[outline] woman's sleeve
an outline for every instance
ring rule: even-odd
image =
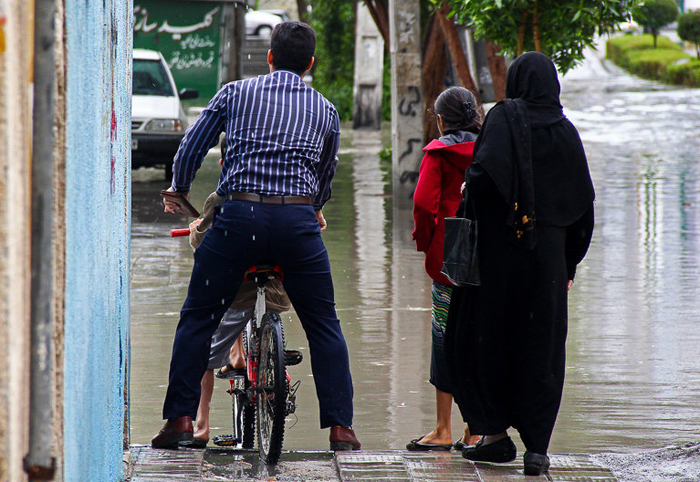
[[[440,163],[436,155],[426,152],[421,163],[418,180],[414,194],[414,205],[413,209],[414,225],[413,238],[416,242],[417,250],[423,252],[427,252],[435,230],[437,225],[441,186],[441,170]]]
[[[566,257],[568,280],[574,280],[577,265],[582,261],[586,254],[589,247],[592,236],[594,225],[594,209],[592,204],[584,215],[573,224],[566,228],[566,245],[565,252]]]

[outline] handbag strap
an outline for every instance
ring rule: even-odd
[[[466,184],[463,193],[464,210],[462,212],[462,217],[468,219],[476,220],[476,214],[473,196],[469,196],[469,184]],[[467,215],[468,211],[471,214],[471,218],[468,217]]]

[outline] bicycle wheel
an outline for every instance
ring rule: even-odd
[[[287,388],[284,360],[284,343],[280,316],[275,313],[266,313],[263,318],[261,332],[258,372],[257,429],[260,458],[267,464],[274,464],[278,462],[283,444]]]

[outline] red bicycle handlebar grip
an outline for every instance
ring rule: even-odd
[[[171,229],[170,234],[171,237],[176,237],[189,236],[190,232],[190,228],[185,228],[181,229]]]

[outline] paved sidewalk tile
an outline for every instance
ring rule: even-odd
[[[131,459],[132,467],[130,482],[179,482],[189,481],[196,482],[200,480],[204,450],[174,450],[154,449],[147,445],[131,447]]]
[[[458,482],[618,482],[610,470],[595,463],[591,455],[551,455],[551,467],[548,473],[538,477],[524,476],[521,455],[512,463],[504,464],[473,463],[452,452],[362,451],[330,453],[325,451],[305,452],[283,452],[280,463],[274,466],[268,466],[260,462],[257,451],[253,450],[210,448],[206,450],[181,449],[175,451],[154,449],[146,445],[133,445],[129,453],[129,467],[127,480],[131,482],[213,482],[217,481],[262,482]]]
[[[589,455],[552,455],[550,472],[538,477],[524,476],[522,457],[509,464],[496,464],[474,463],[462,458],[460,454],[443,452],[427,452],[421,453],[400,451],[386,452],[366,452],[356,452],[338,453],[336,459],[341,482],[411,482],[415,481],[426,482],[532,482],[545,481],[568,482],[618,482],[607,468],[596,465]]]

